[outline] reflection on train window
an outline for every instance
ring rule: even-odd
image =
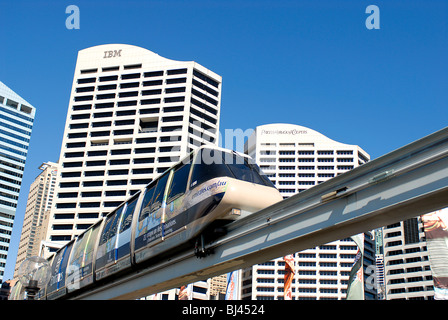
[[[150,212],[152,212],[156,210],[162,206],[162,202],[166,185],[169,174],[169,172],[167,172],[161,177],[159,179],[156,188],[155,186],[154,197],[152,203]]]
[[[140,213],[139,220],[140,221],[144,220],[149,214],[150,212],[150,206],[152,202],[151,203],[154,194],[155,188],[155,184],[154,184],[147,190],[143,199],[141,208],[142,208]]]
[[[106,222],[106,224],[102,233],[102,234],[99,245],[101,245],[105,243],[110,239],[116,234],[117,226],[118,219],[120,216],[124,206],[121,206],[115,213],[108,216]]]
[[[256,166],[248,162],[247,158],[243,158],[237,155],[233,155],[233,161],[228,165],[230,169],[236,178],[245,181],[257,184],[272,186],[271,184],[267,184],[266,182],[259,173]]]
[[[186,188],[191,165],[187,164],[185,165],[184,165],[179,168],[175,169],[174,174],[168,195],[167,199],[167,203],[169,203],[181,195],[185,193]]]
[[[232,174],[224,163],[223,152],[218,150],[208,149],[203,149],[198,152],[197,157],[194,164],[191,182],[191,187],[193,187],[211,179],[219,177],[233,177]]]
[[[126,230],[131,226],[133,214],[134,212],[138,197],[135,197],[134,199],[129,202],[128,202],[126,210],[122,219],[122,220],[119,233],[120,233]]]

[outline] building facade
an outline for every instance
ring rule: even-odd
[[[141,47],[119,44],[97,46],[81,50],[78,54],[59,162],[60,168],[56,183],[56,195],[54,208],[51,213],[47,241],[65,243],[94,223],[100,217],[105,215],[129,196],[135,193],[193,149],[203,144],[218,143],[221,89],[221,77],[195,62],[186,62],[167,59]]]
[[[45,240],[48,223],[48,219],[54,198],[54,194],[58,165],[57,163],[47,162],[42,164],[39,168],[42,172],[38,175],[31,185],[29,192],[19,245],[14,274],[14,278],[17,278],[19,267],[24,260],[30,257],[40,255],[41,241]]]
[[[30,140],[36,109],[4,84],[0,81],[0,283],[3,278],[11,236],[19,195]]]
[[[434,297],[434,286],[426,240],[420,216],[383,227],[384,258],[383,256],[385,279],[385,298],[388,300],[432,300]]]
[[[302,126],[287,124],[270,124],[257,127],[245,145],[245,152],[251,156],[279,190],[283,197],[287,198],[365,163],[370,159],[369,155],[357,145],[351,145],[340,143],[330,139],[318,132]],[[354,241],[350,238],[346,238],[293,254],[295,271],[294,279],[291,286],[293,299],[323,300],[330,299],[345,299],[349,276],[358,248]],[[284,259],[281,257],[243,270],[242,299],[260,300],[283,299]],[[371,234],[367,232],[365,237],[364,268],[375,265],[375,250],[374,241]],[[365,288],[365,299],[375,299],[376,292],[374,288]]]

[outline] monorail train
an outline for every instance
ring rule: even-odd
[[[165,172],[110,213],[56,252],[51,258],[51,279],[46,288],[39,292],[40,299],[51,299],[66,298],[86,289],[95,282],[108,280],[117,275],[145,265],[165,254],[172,254],[175,249],[190,247],[199,258],[206,255],[203,243],[205,234],[207,242],[220,235],[226,223],[239,218],[243,214],[250,214],[282,200],[282,196],[272,183],[251,160],[248,156],[232,151],[216,147],[202,146]]]

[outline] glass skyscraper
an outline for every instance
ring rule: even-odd
[[[0,81],[0,189],[0,281],[2,281],[4,273],[11,236],[19,195],[32,129],[35,115],[35,108]]]

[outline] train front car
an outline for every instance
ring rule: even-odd
[[[190,244],[196,239],[200,240],[201,235],[205,232],[213,237],[214,229],[240,217],[241,213],[253,213],[277,202],[282,200],[280,193],[267,178],[260,173],[258,167],[254,164],[249,163],[250,158],[238,154],[229,150],[213,147],[201,147],[146,188],[136,226],[134,242],[135,261],[139,263],[164,252]]]
[[[280,201],[283,199],[279,192],[272,183],[260,170],[250,157],[228,150],[222,149],[202,148],[197,154],[192,171],[190,187],[190,197],[185,201],[192,206],[201,203],[208,202],[204,215],[210,214],[209,220],[215,221],[215,224],[220,222],[225,224],[225,220],[234,220],[239,218],[243,215],[251,214]]]
[[[225,232],[224,226],[231,221],[256,212],[282,200],[282,196],[272,183],[260,170],[250,157],[229,150],[205,147],[200,149],[196,155],[192,171],[190,183],[190,191],[185,200],[186,206],[190,208],[198,208],[198,210],[193,210],[194,214],[190,227],[190,238],[200,233],[200,241],[196,249],[196,254],[201,257],[207,254],[204,247],[204,241],[212,240]]]

